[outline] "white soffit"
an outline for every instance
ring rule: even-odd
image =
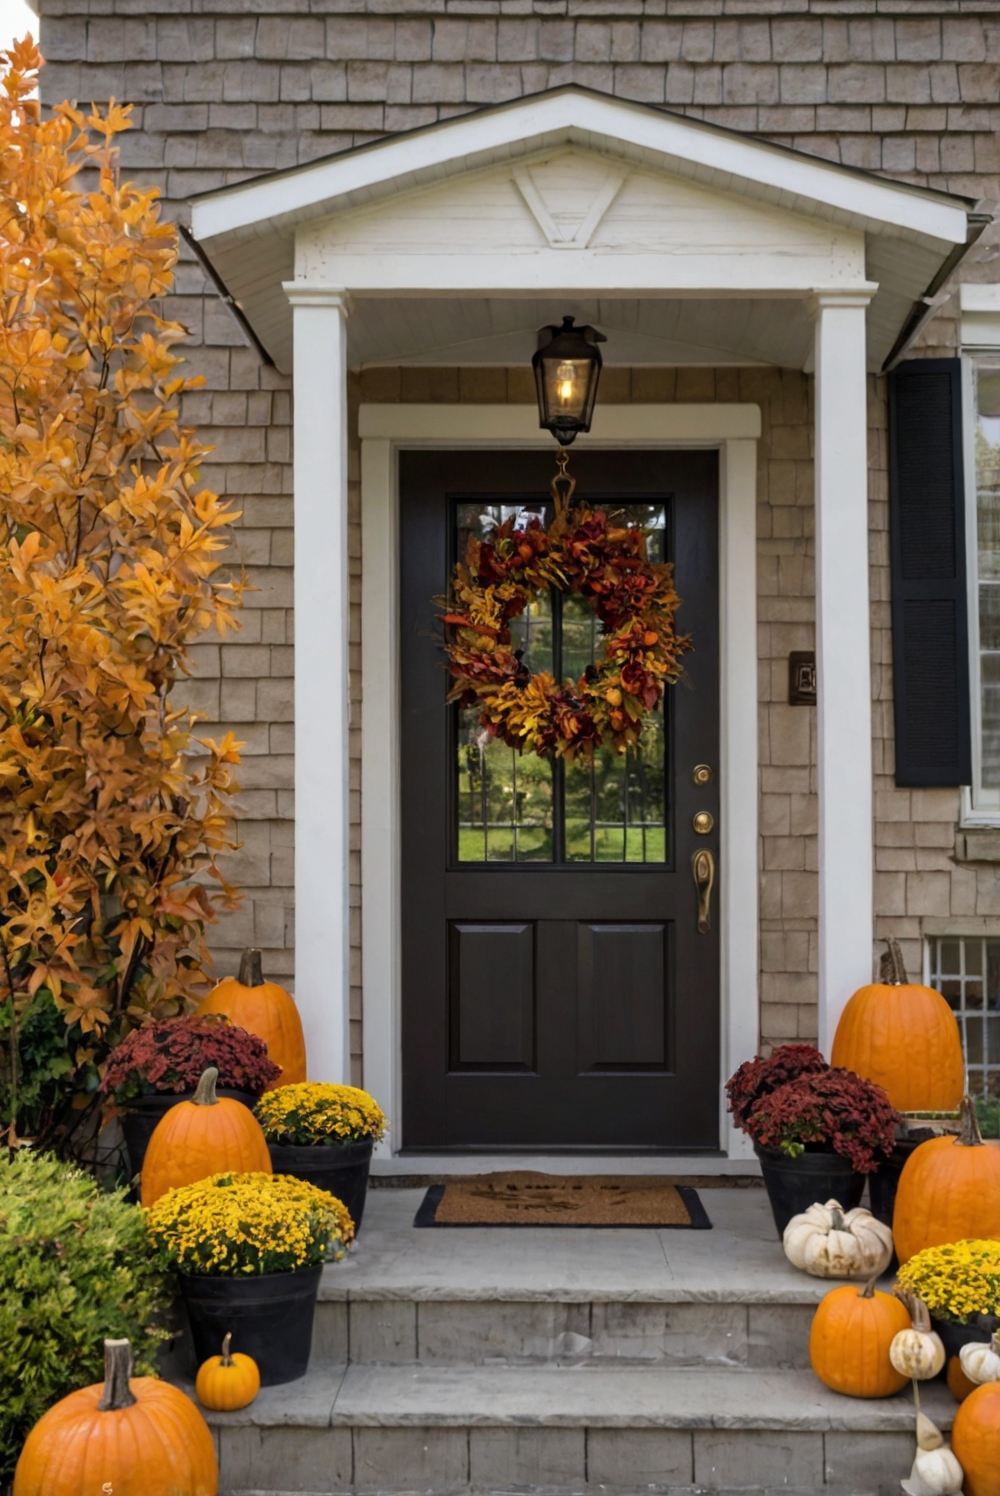
[[[290,367],[291,315],[281,284],[295,274],[295,240],[320,241],[318,219],[330,222],[335,242],[343,229],[382,217],[397,230],[410,204],[441,203],[440,189],[454,182],[457,219],[476,201],[474,179],[502,179],[510,195],[511,224],[528,219],[537,245],[522,244],[520,258],[510,259],[503,231],[465,218],[473,266],[464,266],[461,288],[449,277],[434,285],[432,245],[420,255],[432,284],[399,285],[399,254],[386,256],[386,294],[480,297],[495,293],[542,298],[554,296],[698,296],[690,254],[685,268],[672,250],[644,242],[634,183],[672,179],[679,198],[710,197],[732,205],[745,233],[769,209],[775,222],[760,251],[774,263],[773,288],[766,267],[734,242],[729,253],[733,269],[719,273],[719,256],[704,255],[712,295],[744,257],[751,280],[722,294],[764,296],[772,288],[800,295],[811,234],[817,282],[826,283],[821,247],[848,264],[851,243],[865,243],[868,279],[881,285],[868,318],[873,362],[885,357],[917,300],[969,232],[965,202],[893,183],[659,110],[571,87],[457,118],[194,199],[192,237],[279,368]],[[562,200],[544,180],[545,160],[569,152],[588,168],[595,184],[585,201]],[[365,296],[378,295],[378,267],[370,253],[355,257]],[[724,344],[729,361],[773,361],[769,348]],[[637,219],[634,245],[610,242],[607,226],[630,215]],[[324,281],[355,289],[332,257],[325,267]],[[677,362],[693,339],[684,338],[675,354],[647,352],[644,362]],[[441,227],[455,250],[463,225],[453,219]],[[357,342],[361,327],[352,336],[351,363],[370,361]],[[707,328],[692,346],[714,349],[717,337]],[[374,361],[389,361],[393,353],[383,348]],[[399,348],[403,359],[421,355]]]

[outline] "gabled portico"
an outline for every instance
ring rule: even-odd
[[[358,365],[526,365],[537,328],[570,312],[607,333],[609,362],[631,365],[775,365],[815,372],[820,933],[820,1045],[827,1046],[842,1001],[872,974],[872,800],[867,501],[866,373],[878,371],[916,320],[915,308],[968,239],[966,204],[881,180],[645,107],[566,89],[431,127],[195,200],[192,235],[276,365],[293,373],[295,398],[296,820],[296,998],[304,1016],[315,1078],[346,1078],[349,943],[347,369]],[[391,1108],[397,1082],[398,888],[393,627],[396,450],[416,446],[547,446],[531,408],[446,407],[362,409],[364,546],[364,761],[363,812],[366,1081]],[[754,442],[760,426],[753,406],[601,407],[589,441],[594,445],[713,446],[722,452],[722,623],[723,1051],[719,1070],[731,1069],[756,1043],[757,780],[754,549]]]

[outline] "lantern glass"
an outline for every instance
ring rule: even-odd
[[[573,317],[564,317],[561,329],[551,326],[541,329],[538,334],[539,346],[532,360],[535,377],[541,426],[554,434],[562,446],[568,446],[579,432],[590,430],[602,363],[598,344],[606,339],[591,326],[575,327]]]

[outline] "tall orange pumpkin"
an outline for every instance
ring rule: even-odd
[[[908,982],[898,942],[890,939],[888,957],[883,958],[883,975],[891,979],[860,988],[849,1000],[840,1018],[833,1043],[831,1064],[851,1070],[885,1089],[893,1105],[900,1111],[952,1110],[958,1106],[964,1090],[964,1062],[958,1025],[954,1015],[944,998],[931,988]]]
[[[962,1130],[960,1136],[945,1136],[929,1139],[913,1151],[902,1170],[896,1196],[893,1220],[893,1236],[900,1264],[922,1250],[966,1239],[1000,1238],[1000,1149],[983,1144],[973,1101],[967,1096],[962,1101]]]
[[[281,1067],[281,1074],[268,1088],[306,1081],[306,1050],[301,1020],[291,994],[277,983],[265,980],[262,973],[262,959],[260,950],[248,949],[243,952],[238,978],[226,977],[219,981],[198,1009],[199,1013],[222,1013],[234,1023],[263,1039],[267,1046],[270,1058]]]
[[[834,1391],[854,1397],[870,1398],[890,1396],[905,1387],[908,1378],[895,1370],[890,1361],[889,1349],[895,1334],[910,1327],[910,1314],[899,1300],[874,1288],[874,1279],[860,1290],[854,1285],[834,1288],[821,1300],[813,1320],[809,1344],[810,1362],[817,1377]]]
[[[952,1432],[952,1446],[965,1474],[964,1496],[1000,1496],[1000,1381],[978,1386],[962,1403],[955,1417]]]
[[[140,1183],[141,1203],[149,1207],[169,1189],[193,1183],[219,1172],[272,1172],[270,1155],[262,1129],[250,1110],[240,1102],[216,1096],[217,1068],[209,1067],[202,1075],[192,1101],[180,1101],[167,1111],[154,1130],[144,1159]]]
[[[149,1377],[131,1379],[132,1357],[128,1340],[105,1340],[105,1381],[74,1392],[49,1409],[29,1433],[16,1467],[12,1496],[77,1496],[111,1490],[115,1496],[217,1496],[218,1472],[212,1436],[199,1410],[189,1398],[171,1384]]]

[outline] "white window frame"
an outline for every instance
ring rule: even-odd
[[[985,791],[982,786],[982,695],[980,667],[979,626],[978,494],[975,440],[976,419],[975,368],[980,360],[994,360],[1000,365],[1000,285],[964,285],[960,288],[963,427],[963,451],[965,479],[966,556],[967,574],[967,620],[970,680],[970,709],[972,744],[972,784],[961,788],[961,826],[1000,826],[1000,789]]]

